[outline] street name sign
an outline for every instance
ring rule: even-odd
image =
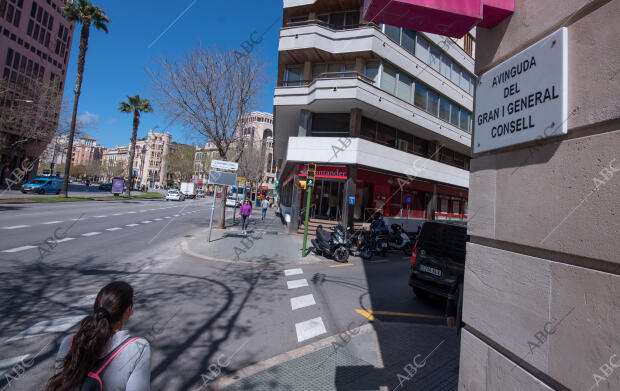
[[[236,174],[234,173],[211,170],[209,174],[209,178],[208,183],[211,184],[230,186],[236,186]]]
[[[212,160],[211,163],[211,167],[215,169],[227,170],[236,171],[238,170],[238,163],[218,160]]]
[[[473,152],[478,153],[567,133],[567,118],[568,112],[567,101],[568,69],[567,29],[563,27],[480,76],[476,92]]]

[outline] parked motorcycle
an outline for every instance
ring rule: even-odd
[[[400,225],[396,224],[390,225],[391,231],[388,235],[387,240],[389,250],[401,250],[406,255],[410,256],[412,253],[412,246],[410,238]]]
[[[334,258],[337,262],[347,262],[349,255],[351,243],[350,238],[349,240],[343,227],[339,225],[331,228],[332,232],[331,233],[323,229],[322,225],[318,225],[316,232],[316,239],[312,239],[311,242],[313,246],[313,250],[319,255],[321,255]]]

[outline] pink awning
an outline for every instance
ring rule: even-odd
[[[514,11],[514,0],[364,0],[364,18],[369,21],[407,28],[418,31],[423,31],[458,38],[463,36],[477,25],[487,28],[494,26]]]

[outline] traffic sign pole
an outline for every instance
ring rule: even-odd
[[[312,185],[306,187],[306,209],[305,213],[304,232],[303,242],[302,253],[302,257],[306,257],[307,239],[308,232],[309,214],[310,202],[312,187]]]

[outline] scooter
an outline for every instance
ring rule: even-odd
[[[323,255],[327,257],[333,257],[338,262],[346,263],[348,259],[350,248],[350,241],[347,240],[345,231],[343,227],[339,225],[331,228],[332,232],[331,233],[323,229],[322,225],[318,225],[316,232],[316,239],[311,240],[314,252],[319,255]]]
[[[387,240],[388,246],[390,250],[402,250],[405,255],[412,255],[412,246],[411,241],[409,235],[406,234],[401,226],[397,224],[390,225],[391,231],[387,236]]]

